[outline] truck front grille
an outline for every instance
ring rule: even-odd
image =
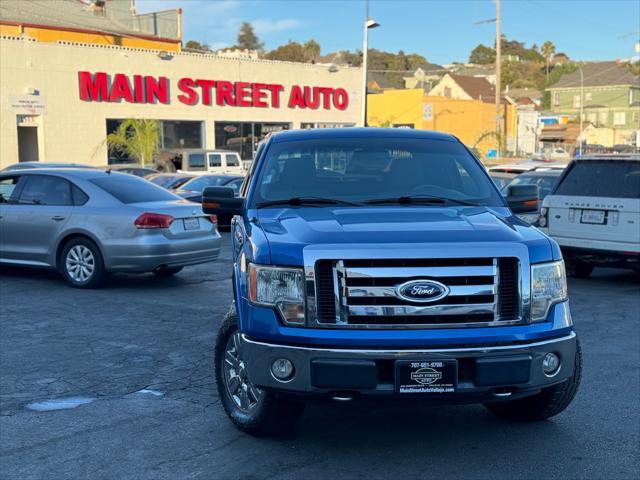
[[[315,266],[317,322],[318,326],[352,328],[385,328],[490,326],[517,322],[520,318],[519,263],[517,257],[489,258],[342,260],[318,260]],[[413,280],[434,280],[448,287],[450,293],[443,298],[430,302],[419,302],[401,297],[397,292],[397,286]]]

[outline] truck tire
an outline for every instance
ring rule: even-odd
[[[215,377],[220,399],[226,413],[237,428],[246,433],[256,436],[267,436],[291,432],[301,417],[305,407],[304,403],[280,399],[274,393],[260,389],[252,384],[246,375],[244,362],[237,341],[239,336],[237,315],[234,307],[225,315],[215,343]]]
[[[575,364],[572,376],[562,383],[542,389],[541,393],[531,396],[516,400],[484,404],[486,408],[499,417],[509,420],[518,421],[538,421],[547,419],[560,413],[567,408],[575,396],[581,380],[582,362],[582,355],[579,341],[576,346]]]

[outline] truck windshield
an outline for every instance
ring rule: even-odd
[[[393,198],[422,197],[449,200],[448,204],[466,204],[488,206],[504,206],[504,201],[479,165],[462,144],[454,141],[396,138],[338,138],[276,143],[270,145],[253,196],[253,206],[287,200],[313,197],[344,202],[376,204],[393,203]],[[397,203],[414,203],[401,200]]]

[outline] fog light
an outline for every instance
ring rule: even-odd
[[[547,353],[544,357],[542,367],[544,374],[548,376],[553,376],[559,371],[560,363],[560,359],[558,355],[554,353]]]
[[[294,372],[294,367],[291,361],[285,358],[276,359],[272,364],[271,371],[274,377],[280,381],[284,381],[288,380],[293,376]]]

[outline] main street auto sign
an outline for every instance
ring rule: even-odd
[[[186,105],[211,105],[239,107],[307,109],[346,110],[349,103],[348,92],[342,88],[293,85],[286,93],[284,86],[280,84],[249,82],[232,82],[224,80],[200,79],[185,77],[178,79],[177,86],[178,91],[177,100]],[[124,102],[138,104],[170,104],[170,79],[163,76],[158,77],[138,75],[129,76],[121,73],[112,75],[102,72],[93,73],[82,70],[79,74],[79,95],[81,100],[89,102]]]

